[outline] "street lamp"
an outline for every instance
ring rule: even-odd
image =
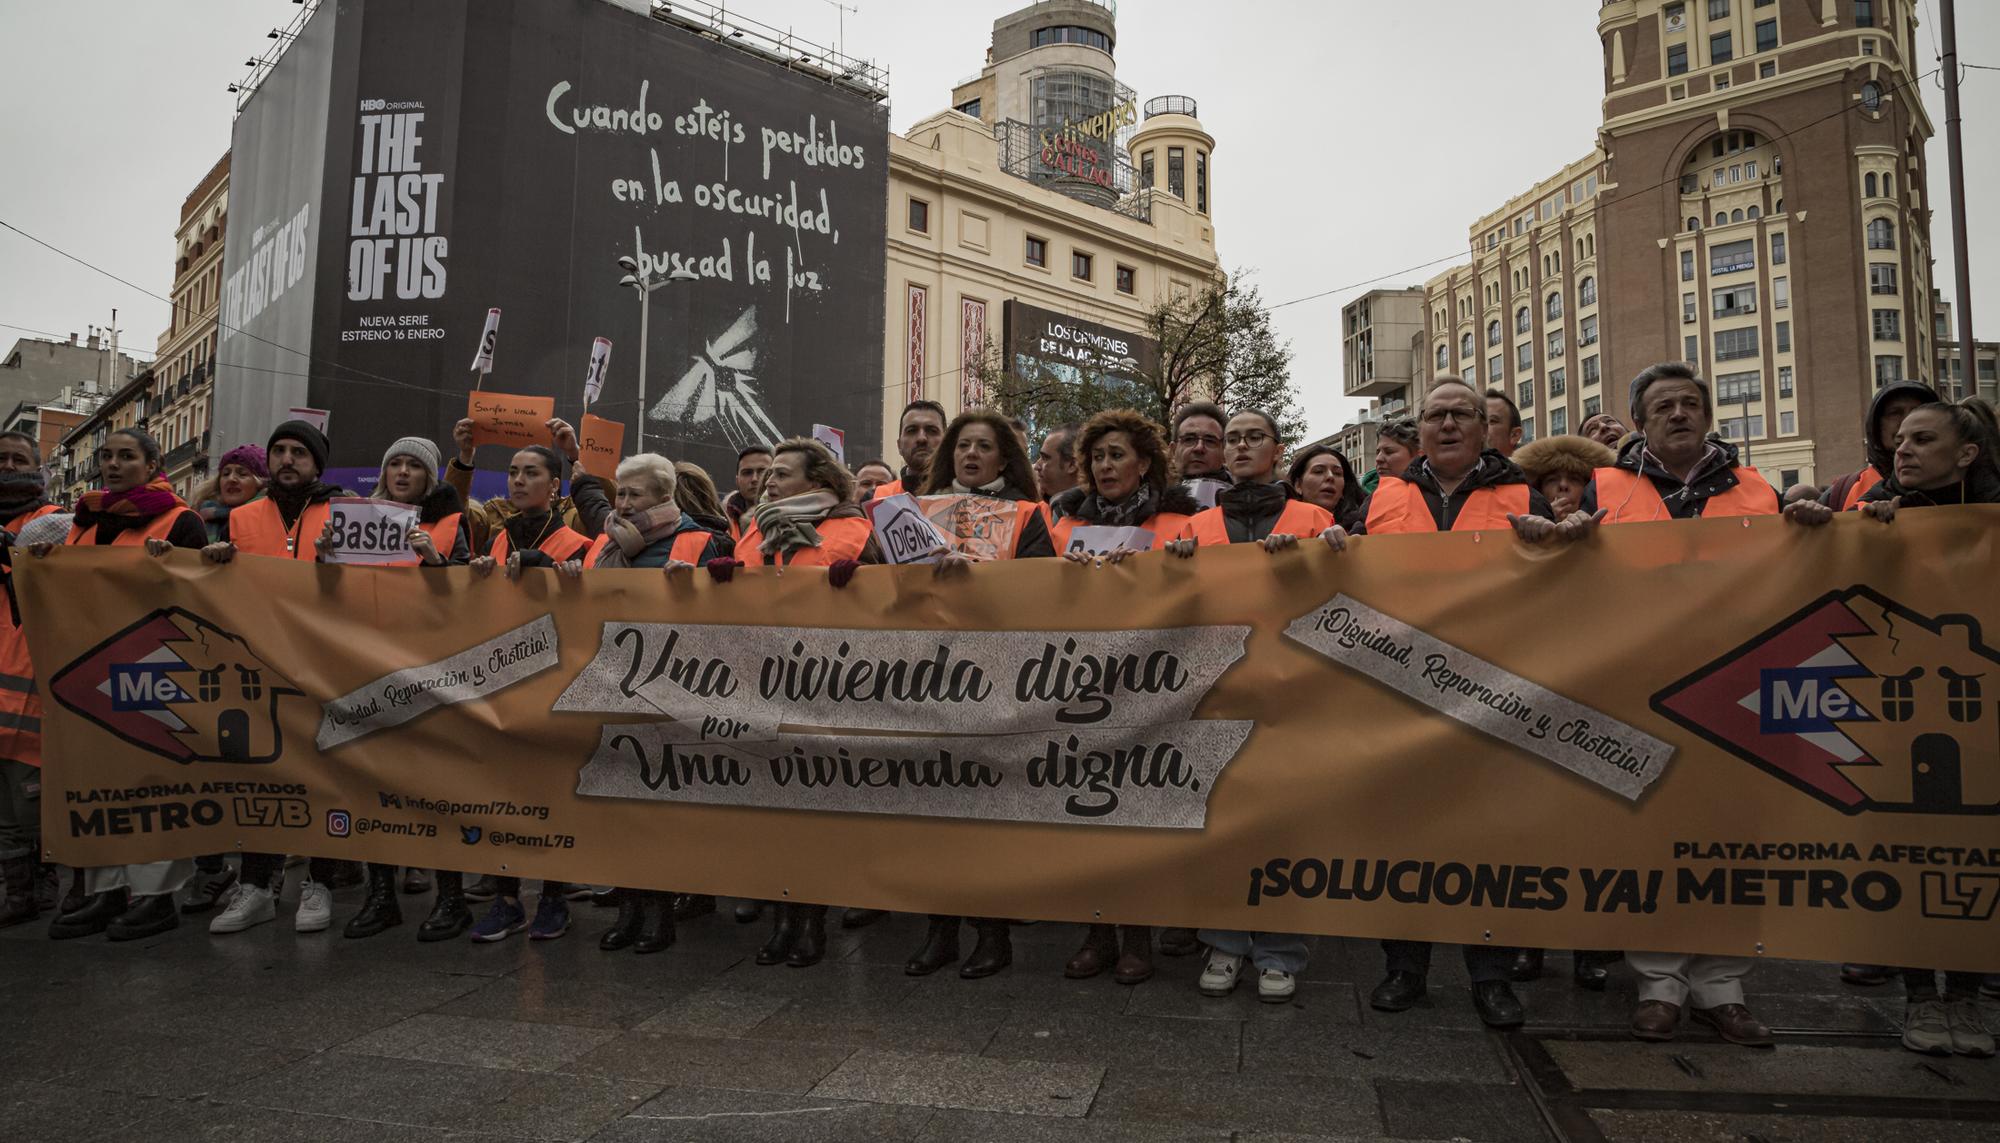
[[[616,265],[627,272],[619,281],[620,286],[634,288],[641,300],[641,322],[638,376],[638,394],[639,406],[637,436],[637,445],[640,452],[645,450],[644,439],[646,415],[646,379],[650,297],[654,291],[673,282],[695,280],[700,276],[683,268],[676,268],[664,277],[648,280],[640,275],[640,265],[631,256],[618,256]]]

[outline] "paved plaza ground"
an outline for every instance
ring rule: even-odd
[[[405,898],[406,925],[369,941],[342,940],[338,925],[358,907],[359,889],[339,892],[333,932],[295,936],[287,906],[277,924],[212,939],[202,917],[144,943],[50,942],[41,923],[0,932],[0,1141],[195,1140],[414,1143],[532,1139],[646,1143],[705,1140],[1153,1143],[1312,1143],[1330,1140],[1883,1142],[2000,1140],[2000,1060],[1928,1059],[1899,1048],[1900,986],[1864,992],[1839,984],[1835,966],[1774,961],[1753,976],[1752,1008],[1782,1034],[1775,1052],[1735,1048],[1693,1031],[1673,1045],[1643,1046],[1623,1034],[1634,985],[1620,964],[1605,995],[1573,988],[1566,954],[1551,955],[1549,978],[1520,987],[1531,1023],[1505,1036],[1479,1026],[1458,958],[1440,954],[1429,1005],[1392,1017],[1365,1006],[1382,962],[1373,942],[1320,939],[1292,1004],[1258,1004],[1251,981],[1228,1000],[1196,993],[1197,958],[1162,959],[1156,979],[1138,987],[1061,978],[1081,928],[1049,924],[1017,928],[1015,967],[987,981],[905,977],[900,965],[922,938],[921,918],[895,917],[853,934],[835,930],[827,962],[806,970],[753,963],[767,926],[736,926],[725,910],[682,926],[679,945],[662,955],[604,954],[594,946],[612,911],[578,904],[574,931],[558,942],[416,944],[413,933],[429,898]]]

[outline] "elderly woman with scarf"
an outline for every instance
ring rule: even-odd
[[[1349,461],[1340,450],[1325,444],[1316,444],[1301,451],[1289,465],[1287,482],[1299,499],[1325,509],[1341,527],[1351,529],[1360,522],[1364,490]]]
[[[1225,426],[1224,453],[1234,483],[1218,496],[1217,504],[1192,518],[1179,537],[1167,550],[1183,558],[1193,556],[1198,547],[1258,542],[1270,553],[1297,546],[1300,536],[1318,536],[1335,523],[1326,508],[1288,497],[1286,485],[1277,480],[1276,469],[1284,445],[1275,418],[1263,410],[1249,409],[1236,412]],[[1202,929],[1199,936],[1211,951],[1197,984],[1204,996],[1228,996],[1237,986],[1246,960],[1258,971],[1258,999],[1279,1004],[1294,996],[1296,975],[1305,968],[1308,952],[1307,939],[1301,935]]]
[[[81,496],[66,546],[141,545],[157,556],[176,548],[201,549],[209,540],[199,515],[181,500],[162,476],[163,452],[157,441],[142,429],[128,427],[109,434],[97,452],[105,487]],[[68,939],[104,932],[113,940],[141,939],[177,927],[179,912],[174,896],[195,872],[191,859],[84,870],[88,897],[78,909],[60,914],[49,929],[51,939]],[[39,542],[28,549],[32,556],[45,556],[54,545]]]
[[[865,511],[853,503],[853,478],[825,445],[813,439],[791,438],[774,446],[761,500],[744,512],[734,559],[716,560],[707,566],[716,580],[728,582],[736,566],[827,567],[832,586],[844,588],[860,565],[882,562]],[[809,967],[824,958],[826,905],[777,902],[770,937],[755,957],[758,964]],[[738,908],[738,921],[744,920],[747,909]]]

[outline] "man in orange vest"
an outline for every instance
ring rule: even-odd
[[[1670,362],[1650,366],[1631,383],[1630,410],[1640,434],[1627,440],[1613,466],[1597,470],[1583,497],[1583,512],[1600,515],[1605,524],[1705,517],[1771,515],[1781,511],[1780,495],[1755,469],[1740,464],[1737,448],[1727,441],[1710,439],[1714,408],[1709,387],[1686,363]]]
[[[266,452],[270,481],[265,497],[250,502],[233,511],[221,526],[221,538],[203,549],[203,558],[212,563],[228,563],[238,552],[274,558],[317,559],[316,543],[330,518],[329,499],[349,495],[344,490],[320,481],[331,448],[326,435],[307,421],[293,420],[280,424],[270,435]]]
[[[39,818],[42,752],[42,707],[24,632],[5,612],[0,612],[0,874],[4,874],[4,896],[0,896],[0,929],[35,919],[43,906],[37,901],[36,855],[40,848]],[[24,433],[0,433],[0,525],[12,541],[30,521],[61,511],[46,498],[46,482],[36,441]]]
[[[1915,381],[1900,381],[1886,386],[1875,394],[1865,419],[1864,454],[1868,463],[1858,472],[1835,479],[1820,497],[1821,502],[1836,511],[1854,510],[1865,494],[1888,475],[1892,468],[1898,430],[1904,417],[1918,406],[1939,401],[1939,394],[1928,385]]]
[[[899,419],[897,446],[903,463],[902,471],[896,479],[878,486],[870,499],[879,499],[906,492],[915,493],[923,486],[933,457],[943,438],[948,418],[942,405],[934,401],[920,399],[907,404]]]
[[[1532,543],[1557,534],[1551,507],[1518,467],[1489,445],[1485,397],[1460,378],[1439,377],[1425,398],[1417,423],[1422,453],[1399,477],[1384,475],[1362,508],[1362,523],[1355,534],[1379,535],[1510,529]],[[1508,981],[1516,949],[1468,945],[1462,950],[1472,985],[1474,1006],[1484,1023],[1500,1029],[1523,1024],[1525,1011]],[[1425,996],[1432,949],[1428,941],[1384,940],[1385,976],[1369,996],[1371,1007],[1384,1012],[1405,1012]],[[1337,525],[1322,535],[1337,548],[1345,542]]]

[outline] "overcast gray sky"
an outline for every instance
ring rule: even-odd
[[[1118,76],[1142,95],[1193,95],[1216,142],[1213,210],[1225,263],[1254,269],[1267,301],[1275,303],[1386,275],[1383,285],[1419,284],[1462,250],[1471,221],[1592,148],[1602,90],[1594,5],[1582,0],[1430,0],[1426,2],[1125,0],[1119,11]],[[171,285],[174,232],[182,199],[228,146],[234,99],[224,89],[296,9],[289,0],[0,0],[0,41],[11,49],[0,75],[0,218],[160,295]],[[846,50],[889,66],[895,130],[947,105],[952,83],[980,70],[994,17],[1018,5],[1006,1],[864,0],[845,19]],[[168,306],[0,230],[0,345],[29,329],[65,334],[119,316],[125,344],[149,352],[166,324]],[[1338,307],[1359,289],[1276,310],[1278,328],[1296,350],[1295,375],[1315,434],[1336,431],[1359,405],[1340,398]],[[1965,73],[1969,184],[2000,186],[2000,70]],[[2000,338],[2000,193],[1971,194],[1971,248],[1987,255],[1973,271],[1981,338]],[[734,0],[732,10],[832,45],[841,15],[829,0]],[[1937,282],[1952,293],[1942,94],[1931,80],[1923,85],[1937,130],[1932,148]],[[2000,2],[1960,3],[1960,50],[1966,62],[2000,67]],[[1931,27],[1920,30],[1929,71]]]

